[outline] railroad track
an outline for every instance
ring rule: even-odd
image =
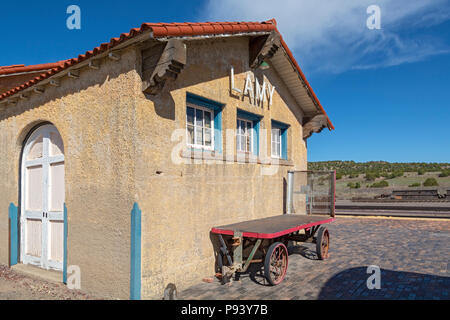
[[[385,216],[412,217],[446,218],[450,218],[450,204],[440,202],[433,205],[429,202],[421,201],[420,204],[416,202],[410,205],[404,202],[400,203],[363,203],[361,202],[357,203],[353,203],[349,201],[338,201],[336,204],[336,214],[340,215]]]

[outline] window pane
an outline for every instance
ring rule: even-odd
[[[187,123],[193,125],[194,125],[195,110],[192,108],[188,107],[187,110]]]
[[[188,125],[187,128],[187,134],[188,134],[187,138],[187,142],[190,144],[194,144],[194,127],[190,125]]]
[[[272,141],[275,142],[279,143],[280,141],[280,130],[278,129],[272,129]]]
[[[240,135],[237,135],[236,138],[236,146],[238,151],[243,151],[241,150]]]
[[[252,128],[252,126],[251,122],[247,122],[247,132],[250,132]]]
[[[203,145],[203,129],[201,128],[196,127],[195,130],[196,135],[195,140],[197,145]]]
[[[196,126],[198,126],[202,127],[203,125],[203,111],[199,109],[196,109]]]
[[[247,147],[246,151],[250,152],[251,150],[252,152],[251,147],[251,140],[250,136],[247,136]]]
[[[36,140],[30,150],[27,157],[27,160],[32,160],[40,158],[42,158],[43,150],[43,137],[41,134]]]
[[[241,135],[245,132],[243,130],[242,121],[240,120],[238,120],[238,128],[237,130],[239,131],[237,131],[239,135]]]
[[[205,127],[207,128],[211,128],[211,114],[212,113],[204,111],[206,112],[204,112],[205,123]]]
[[[240,140],[241,148],[242,151],[246,151],[246,137],[244,136],[240,136]]]
[[[212,133],[211,129],[205,129],[205,145],[209,147],[212,145]]]
[[[52,132],[50,134],[50,155],[53,156],[60,155],[64,154],[64,149],[63,142],[61,137],[58,133]]]

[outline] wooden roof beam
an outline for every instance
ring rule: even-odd
[[[251,68],[254,69],[258,68],[264,61],[271,59],[282,45],[281,42],[281,37],[279,33],[273,30],[269,35],[260,36],[252,38],[249,43],[249,63]]]
[[[187,56],[187,51],[186,46],[180,39],[169,39],[165,44],[163,49],[156,64],[151,65],[143,67],[143,92],[153,95],[160,93],[168,80],[172,81],[176,79],[186,64]],[[159,47],[155,47],[156,52],[158,52]]]

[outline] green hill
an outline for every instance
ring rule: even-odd
[[[390,193],[395,189],[402,188],[411,189],[415,188],[420,189],[430,185],[446,190],[450,190],[450,163],[391,163],[383,161],[376,161],[361,163],[350,161],[325,161],[321,162],[308,162],[308,170],[336,170],[336,194],[338,199],[350,199],[353,197],[372,197]],[[434,184],[429,184],[431,180]]]
[[[378,177],[388,177],[389,175],[396,174],[400,177],[400,173],[409,172],[418,172],[418,174],[423,174],[426,172],[442,172],[450,169],[450,163],[418,163],[414,162],[410,163],[392,163],[384,161],[358,162],[350,161],[336,161],[308,162],[308,170],[336,170],[339,176],[354,176],[362,174],[374,174]]]

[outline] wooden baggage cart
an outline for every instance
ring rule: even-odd
[[[253,220],[212,228],[211,232],[218,235],[220,247],[217,257],[217,263],[220,269],[223,282],[228,282],[237,272],[241,273],[247,271],[251,263],[264,263],[264,276],[271,285],[276,285],[282,282],[286,274],[288,265],[288,241],[301,242],[311,242],[316,243],[316,250],[318,258],[322,260],[328,257],[330,238],[329,232],[325,225],[335,220],[335,195],[336,171],[290,171],[287,178],[286,209],[286,214],[261,219]]]
[[[211,232],[218,235],[220,242],[220,249],[218,255],[218,264],[222,271],[221,275],[223,283],[227,282],[237,273],[246,272],[251,263],[264,263],[264,275],[270,285],[276,285],[282,282],[286,274],[288,265],[288,251],[287,246],[289,241],[304,242],[315,242],[318,258],[322,260],[327,258],[330,241],[329,232],[324,225],[333,222],[336,218],[323,215],[305,215],[288,214],[248,221],[212,228]]]

